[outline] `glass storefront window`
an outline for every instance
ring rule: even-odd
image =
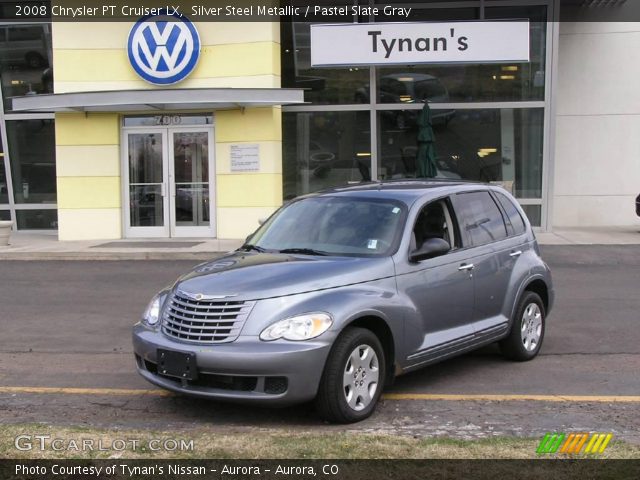
[[[412,103],[425,100],[435,103],[460,102],[515,101],[544,101],[547,14],[545,6],[527,6],[525,7],[498,7],[485,9],[486,20],[499,19],[515,19],[528,18],[530,22],[531,61],[525,64],[519,63],[476,65],[429,65],[381,67],[377,69],[377,97],[379,103]],[[452,11],[447,15],[442,15],[441,9],[416,9],[416,21],[450,20],[449,16],[456,20],[468,20],[472,13],[463,8],[458,14]]]
[[[287,200],[303,194],[334,186],[345,185],[350,182],[371,181],[371,160],[370,115],[368,111],[350,111],[346,112],[325,112],[283,113],[283,163],[284,197]]]
[[[35,119],[33,120],[25,120],[7,121],[6,124],[11,166],[11,171],[15,203],[56,203],[55,141],[54,120],[46,119]]]
[[[487,182],[500,182],[520,198],[541,198],[544,109],[488,109],[458,110],[433,108],[432,115],[435,138],[436,162],[439,177],[455,179],[475,180]],[[379,151],[378,174],[380,179],[415,177],[416,171],[417,135],[418,131],[417,120],[420,110],[391,110],[378,112]]]
[[[52,53],[50,24],[12,24],[10,25],[0,25],[0,72],[5,111],[10,111],[11,102],[6,100],[11,97],[18,96],[40,94],[53,92],[53,70],[50,66]]]
[[[521,205],[530,222],[532,226],[537,227],[541,226],[541,205]]]
[[[305,100],[314,104],[341,104],[364,103],[369,101],[369,69],[365,67],[337,68],[312,68],[310,54],[310,23],[281,23],[282,44],[281,48],[282,62],[282,86],[288,88],[306,88]]]
[[[10,211],[8,210],[0,210],[0,220],[4,221],[8,221],[11,220]]]
[[[19,230],[54,230],[58,228],[57,215],[57,210],[53,209],[49,210],[16,210],[17,226]]]

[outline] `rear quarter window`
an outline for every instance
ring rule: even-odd
[[[503,194],[498,192],[494,192],[499,202],[502,206],[513,229],[513,235],[519,235],[525,233],[526,229],[525,223],[517,208],[512,201],[507,196]]]
[[[501,240],[507,237],[507,232],[505,223],[501,212],[497,205],[491,196],[487,191],[462,193],[455,196],[455,207],[461,229],[467,237],[472,246],[482,245]]]

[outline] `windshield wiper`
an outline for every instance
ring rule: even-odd
[[[308,248],[288,248],[286,249],[280,250],[279,253],[286,253],[299,254],[312,255],[323,256],[330,255],[326,252]]]
[[[265,249],[256,245],[250,244],[243,244],[239,249],[239,250],[250,251],[252,250],[263,253],[266,251]]]

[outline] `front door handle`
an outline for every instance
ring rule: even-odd
[[[521,255],[522,253],[522,251],[520,250],[516,251],[515,251],[511,253],[510,254],[511,257],[517,257]]]
[[[461,264],[458,269],[460,271],[466,271],[471,270],[474,268],[474,264],[468,264],[464,263],[466,264]]]

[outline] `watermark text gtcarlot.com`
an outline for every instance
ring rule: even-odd
[[[193,440],[166,438],[140,439],[136,438],[64,438],[47,435],[40,435],[22,434],[15,437],[13,446],[20,451],[75,451],[79,452],[96,451],[194,451],[195,446]]]

